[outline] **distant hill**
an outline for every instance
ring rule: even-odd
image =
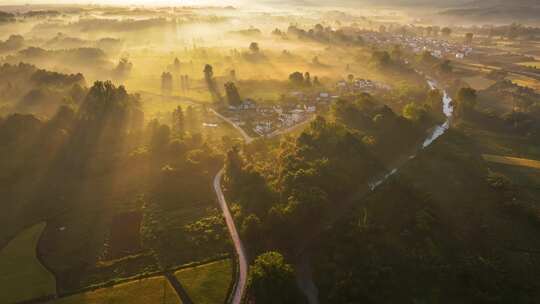
[[[285,5],[310,6],[332,6],[355,7],[360,8],[365,5],[384,6],[421,6],[443,8],[455,7],[455,6],[469,3],[472,0],[398,0],[337,0],[333,1],[311,0],[291,0],[287,1],[283,0],[265,0],[260,1],[267,4],[278,5],[280,4]],[[499,0],[482,0],[485,2],[494,2]]]
[[[490,22],[533,22],[537,23],[540,22],[540,2],[537,0],[514,0],[510,1],[502,0],[495,0],[489,1],[478,0],[450,8],[443,11],[440,14],[444,16],[452,17],[456,17],[468,19],[473,19],[477,21]]]

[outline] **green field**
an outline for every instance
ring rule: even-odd
[[[540,67],[540,61],[531,61],[527,62],[521,62],[517,64],[522,66],[534,68],[535,67]]]
[[[508,77],[508,79],[517,84],[521,86],[524,86],[529,87],[537,91],[538,92],[540,92],[540,81],[537,80],[532,78],[520,75],[516,75],[512,74],[512,75]]]
[[[482,76],[473,76],[471,77],[467,77],[463,78],[464,81],[468,83],[471,87],[477,90],[482,90],[487,88],[495,83],[495,81],[486,78]]]
[[[54,276],[40,263],[36,256],[36,249],[39,238],[47,223],[42,222],[26,229],[21,232],[4,247],[0,252],[0,303],[10,303],[23,301],[56,293],[56,284]]]
[[[195,267],[180,270],[175,273],[175,275],[186,290],[193,302],[197,304],[215,304],[224,303],[232,279],[232,265],[230,259],[227,259]]]
[[[486,154],[483,154],[483,158],[487,161],[492,162],[509,165],[519,166],[531,168],[536,169],[540,169],[540,161],[522,158],[518,158],[506,156],[502,156]]]
[[[152,303],[167,304],[181,304],[181,302],[173,289],[165,278],[160,276],[160,277],[149,278],[121,284],[108,288],[104,288],[55,300],[47,303],[48,304],[137,304],[148,304]]]

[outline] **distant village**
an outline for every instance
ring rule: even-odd
[[[463,59],[471,54],[474,49],[469,45],[461,43],[455,43],[431,37],[414,36],[395,34],[383,34],[374,32],[363,34],[363,38],[370,43],[377,46],[386,46],[399,45],[417,54],[427,51],[431,53],[431,55],[437,58],[458,59]]]
[[[286,105],[272,104],[260,104],[249,98],[243,100],[241,104],[237,106],[230,105],[220,112],[224,116],[237,126],[249,133],[260,136],[267,136],[284,129],[290,128],[307,121],[319,112],[327,110],[332,102],[346,94],[355,94],[363,92],[373,93],[378,90],[391,90],[389,85],[369,80],[361,79],[356,79],[350,81],[342,80],[337,82],[332,90],[312,93],[307,93],[300,91],[293,91],[288,93],[289,99],[294,101]]]

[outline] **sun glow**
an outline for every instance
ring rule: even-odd
[[[222,1],[208,0],[58,0],[54,1],[48,0],[0,0],[0,5],[27,4],[49,4],[53,3],[58,4],[93,4],[116,5],[128,6],[132,5],[143,6],[198,6],[213,5],[217,6],[236,5],[242,1],[236,0],[226,0]]]

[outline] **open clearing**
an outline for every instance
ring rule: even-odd
[[[137,304],[157,303],[164,304],[181,304],[181,302],[173,289],[165,278],[161,276],[119,284],[112,287],[104,288],[55,300],[47,303],[51,304]]]
[[[529,87],[537,91],[538,92],[540,92],[540,81],[537,80],[532,78],[520,75],[516,75],[512,74],[512,75],[508,77],[508,79],[517,84],[521,86],[524,86]]]
[[[512,157],[506,156],[500,156],[488,154],[483,154],[483,157],[485,161],[491,162],[510,165],[526,167],[536,169],[540,169],[540,161],[533,160],[529,159]]]
[[[199,304],[214,304],[223,303],[226,299],[228,290],[232,280],[232,265],[230,259],[227,259],[195,267],[180,270],[175,273],[175,275],[183,286],[194,303]]]
[[[0,303],[13,303],[54,294],[56,293],[56,284],[54,276],[41,264],[36,255],[37,251],[36,249],[40,236],[47,224],[43,222],[25,229],[21,232],[4,247],[0,252]]]
[[[475,76],[471,77],[466,77],[462,79],[469,84],[472,87],[477,90],[482,90],[487,88],[495,83],[495,81],[486,78],[482,76]]]
[[[528,62],[524,62],[518,63],[518,65],[528,67],[534,68],[535,67],[540,67],[540,61],[530,61]]]

